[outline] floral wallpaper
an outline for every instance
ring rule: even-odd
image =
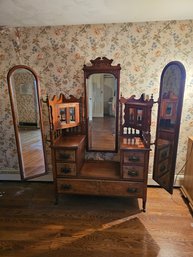
[[[193,104],[192,104],[193,92],[193,20],[185,21],[148,22],[140,23],[131,23],[88,25],[45,27],[21,27],[17,28],[5,27],[0,27],[0,88],[1,92],[0,97],[0,172],[7,172],[12,169],[19,174],[17,154],[11,110],[6,77],[9,69],[15,65],[21,64],[30,66],[38,74],[41,89],[41,93],[44,98],[48,94],[49,96],[58,95],[62,92],[66,95],[72,94],[78,96],[83,95],[83,65],[88,63],[92,59],[103,56],[114,60],[114,64],[120,63],[121,67],[120,88],[120,92],[124,97],[128,97],[134,94],[138,97],[143,93],[149,95],[153,94],[155,102],[158,99],[161,73],[163,69],[168,62],[176,60],[182,63],[186,70],[186,81],[178,151],[177,158],[176,174],[180,170],[185,161],[187,146],[187,137],[193,135]],[[152,119],[152,143],[155,138],[155,132],[157,117],[157,104],[153,106]],[[118,159],[118,155],[111,154],[102,156],[102,153],[87,153],[91,157],[109,159],[107,158]],[[152,145],[149,173],[152,172],[154,149]],[[47,121],[47,112],[45,107],[43,113],[45,125]],[[47,157],[50,161],[49,149]]]

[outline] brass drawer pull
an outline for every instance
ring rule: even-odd
[[[69,190],[72,189],[72,185],[70,184],[63,184],[62,186],[61,184],[61,189],[65,190]]]
[[[128,170],[128,175],[134,177],[138,176],[139,175],[137,170]]]
[[[67,174],[71,172],[71,168],[67,167],[63,167],[65,168],[61,168],[61,173],[63,173]]]
[[[136,156],[129,156],[128,160],[134,162],[139,162],[140,160],[140,158]]]
[[[136,188],[128,188],[127,192],[128,190],[128,193],[137,193],[138,189]]]

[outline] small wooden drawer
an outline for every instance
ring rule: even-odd
[[[121,196],[138,197],[142,197],[143,195],[143,183],[131,182],[121,181],[102,181],[100,187],[100,195],[109,196]]]
[[[99,182],[97,181],[88,180],[68,179],[58,179],[57,182],[57,189],[59,193],[72,194],[77,194],[88,195],[86,194],[94,195],[98,195],[99,187]]]
[[[57,175],[60,176],[75,176],[76,174],[76,167],[75,163],[57,163],[56,165]]]
[[[123,178],[125,179],[136,180],[143,180],[144,178],[144,167],[140,166],[123,166],[123,171],[122,169],[123,174]]]
[[[55,154],[57,162],[58,161],[66,161],[64,162],[71,161],[75,161],[75,150],[71,150],[57,149],[56,151],[55,149]]]
[[[123,161],[124,163],[139,164],[143,164],[144,162],[145,154],[144,152],[136,151],[124,151],[123,156]]]

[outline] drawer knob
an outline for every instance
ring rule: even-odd
[[[62,186],[61,184],[61,189],[65,190],[69,190],[72,189],[72,185],[70,184],[63,184]]]
[[[139,175],[137,170],[128,170],[128,175],[134,177],[138,176]]]
[[[61,173],[63,173],[67,174],[71,172],[71,168],[67,167],[63,167],[65,168],[61,168]]]
[[[134,156],[129,156],[128,160],[134,162],[139,162],[140,160],[140,158],[136,156],[132,155]]]
[[[136,193],[138,191],[137,188],[128,188],[127,192],[128,190],[128,193]]]

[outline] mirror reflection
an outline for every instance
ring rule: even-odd
[[[163,85],[161,95],[160,110],[160,114],[159,125],[160,129],[173,130],[175,126],[177,113],[177,107],[180,90],[180,82],[181,72],[177,65],[171,65],[165,72],[165,74],[163,78]]]
[[[117,90],[117,81],[113,75],[109,73],[97,73],[90,75],[88,79],[86,84],[87,98],[88,122],[88,146],[89,150],[95,150],[114,151],[115,149],[116,120]]]
[[[120,77],[120,71],[121,69],[120,64],[112,65],[113,59],[109,59],[105,57],[97,57],[96,59],[90,60],[91,64],[84,65],[83,69],[84,73],[85,97],[85,113],[86,121],[87,143],[87,151],[91,151],[118,152],[118,123],[119,105],[118,101],[119,99]]]
[[[184,67],[181,63],[177,62],[170,62],[164,69],[162,73],[160,89],[158,116],[156,138],[155,152],[154,165],[154,172],[153,176],[154,180],[158,183],[169,192],[172,193],[173,189],[173,185],[175,173],[176,158],[178,142],[180,123],[182,107],[184,90],[185,82],[185,71]]]
[[[8,75],[8,82],[12,107],[12,111],[14,123],[20,166],[21,174],[21,178],[25,179],[38,176],[46,173],[45,162],[45,158],[44,154],[42,129],[40,108],[37,79],[30,69],[22,67],[16,68],[16,67],[11,69]]]

